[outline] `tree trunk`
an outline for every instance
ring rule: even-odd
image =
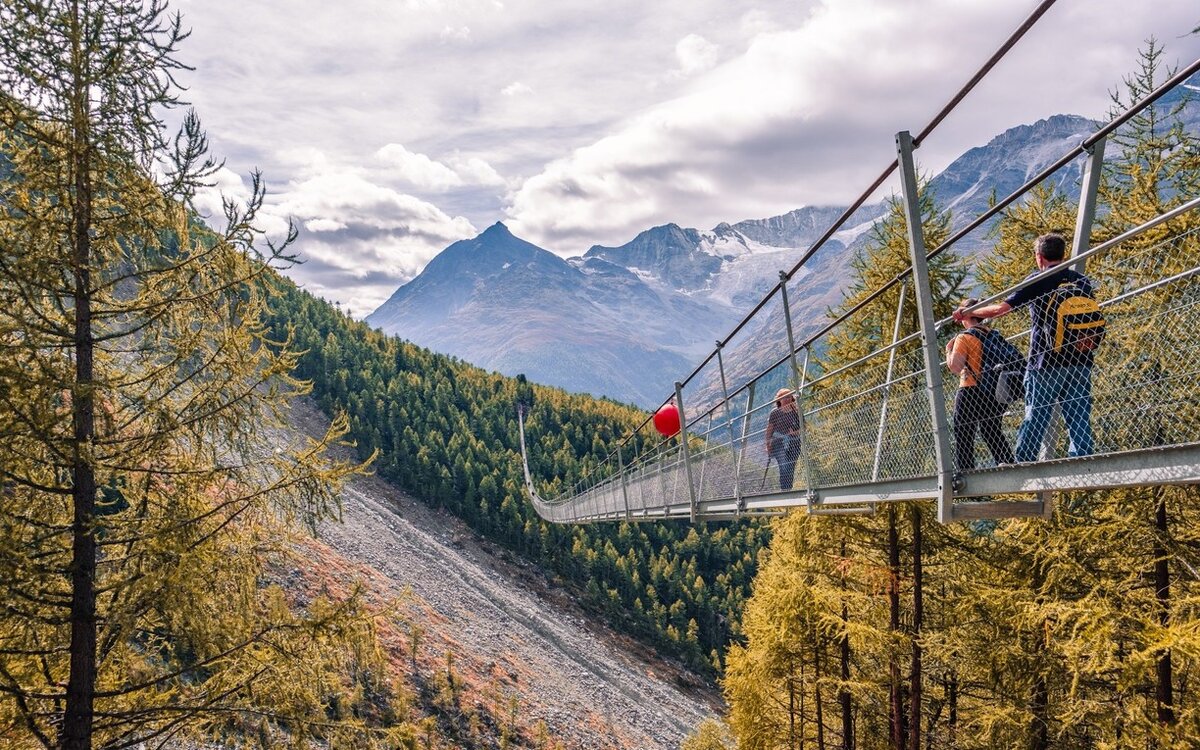
[[[957,745],[957,736],[958,708],[957,704],[958,698],[958,683],[956,671],[951,670],[949,676],[947,690],[948,712],[948,732],[949,748],[954,749]]]
[[[789,707],[789,737],[788,748],[796,748],[796,708],[794,678],[794,663],[789,660],[788,679],[787,678]]]
[[[889,631],[893,641],[890,647],[889,663],[890,681],[890,747],[894,750],[904,750],[904,711],[898,654],[893,646],[900,630],[899,569],[899,546],[895,505],[888,504],[888,548],[890,577],[889,584]]]
[[[910,707],[909,728],[909,750],[920,750],[922,691],[922,652],[920,640],[923,612],[923,600],[922,545],[921,512],[918,506],[913,503],[911,510],[913,541],[913,617]]]
[[[823,715],[819,681],[821,677],[821,664],[820,660],[821,650],[821,642],[815,643],[814,654],[814,694],[815,716],[817,731],[817,744],[818,750],[825,750]]]
[[[1047,750],[1049,746],[1049,690],[1046,676],[1049,670],[1044,664],[1045,654],[1049,647],[1049,622],[1043,618],[1040,629],[1031,634],[1029,651],[1032,656],[1031,663],[1035,675],[1031,688],[1030,701],[1029,750]],[[1035,558],[1030,580],[1031,590],[1036,593],[1039,606],[1044,607],[1046,582],[1043,568],[1044,562],[1040,557]]]
[[[76,242],[75,299],[75,387],[72,396],[74,450],[72,454],[73,510],[72,532],[70,668],[62,733],[63,750],[90,750],[96,667],[97,622],[95,589],[96,569],[96,543],[94,525],[96,481],[89,448],[94,436],[95,420],[95,404],[91,389],[93,378],[93,345],[91,333],[91,314],[87,291],[90,283],[88,269],[89,243],[85,231]]]
[[[850,660],[851,656],[850,643],[848,632],[848,609],[843,592],[843,598],[841,616],[843,624],[842,636],[840,640],[840,676],[843,683],[839,694],[842,716],[842,750],[854,750],[855,744],[851,694],[847,686],[850,676]],[[840,554],[844,562],[846,555],[846,546],[843,538],[841,543]],[[846,587],[846,582],[844,572],[841,578],[841,586],[844,593]]]
[[[1048,686],[1044,674],[1038,674],[1035,679],[1032,692],[1031,709],[1032,716],[1030,728],[1030,750],[1048,750],[1049,746],[1048,725]]]
[[[1168,517],[1164,490],[1160,487],[1156,492],[1158,499],[1156,515],[1155,570],[1155,588],[1159,614],[1159,624],[1165,630],[1170,624],[1170,569],[1164,542],[1168,533]],[[1158,654],[1156,695],[1157,717],[1160,724],[1173,725],[1177,722],[1174,710],[1172,656],[1170,649],[1164,649]]]
[[[96,480],[91,448],[95,434],[94,347],[92,324],[90,267],[91,263],[92,191],[90,168],[89,128],[90,108],[88,85],[84,75],[84,33],[80,9],[76,3],[72,15],[74,88],[71,102],[73,138],[71,160],[74,188],[73,202],[72,253],[75,370],[71,396],[73,449],[71,455],[72,500],[73,508],[72,532],[70,665],[60,743],[63,750],[90,750],[96,675],[97,618],[96,613],[96,543],[94,525]]]
[[[799,743],[800,750],[805,747],[806,733],[806,721],[805,700],[806,696],[805,673],[805,663],[801,652],[800,663],[800,689],[799,700],[800,704],[799,709],[800,722]]]

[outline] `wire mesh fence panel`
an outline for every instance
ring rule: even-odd
[[[802,395],[797,399],[797,373],[790,357],[766,372],[754,384],[758,402],[743,418],[744,439],[741,449],[741,470],[738,477],[740,494],[744,496],[791,489],[794,479],[794,469],[801,447],[801,423]],[[768,473],[773,476],[770,482],[764,481]]]
[[[911,434],[921,430],[928,431],[928,424],[921,426],[911,423],[914,416],[906,391],[909,387],[910,360],[919,360],[919,353],[886,351],[878,353],[852,369],[832,372],[815,384],[806,415],[806,456],[809,474],[815,487],[844,485],[873,481],[882,464],[890,464],[894,474],[905,461],[908,450],[905,444]]]
[[[940,322],[937,363],[943,384],[932,403],[946,412],[948,425],[934,424],[925,351],[916,334],[913,298],[904,299],[903,272],[851,305],[843,298],[844,318],[832,322],[827,301],[816,307],[801,291],[809,280],[803,271],[785,284],[792,316],[788,326],[779,285],[682,385],[675,399],[686,417],[682,435],[663,439],[647,421],[622,443],[623,454],[584,456],[582,478],[546,510],[554,519],[681,516],[719,503],[723,512],[741,512],[748,497],[795,506],[820,495],[821,489],[852,486],[869,498],[872,484],[938,476],[937,445],[947,450],[955,473],[1013,466],[992,474],[992,482],[1016,477],[1020,464],[1060,457],[1085,459],[1200,445],[1200,203],[1194,196],[1164,196],[1170,207],[1118,230],[1113,216],[1104,217],[1109,239],[1062,263],[1038,245],[1038,271],[1013,284],[1026,268],[992,269],[973,281],[979,289],[1002,277],[986,306],[1005,301],[1013,308],[997,321],[967,314]],[[969,253],[989,254],[991,212],[969,222],[974,230],[951,238]],[[1058,189],[1077,171],[1081,151],[1046,177]],[[1000,203],[1019,208],[1015,192]],[[1054,467],[1042,479],[1053,480]]]
[[[886,408],[881,410],[887,418],[884,428],[877,436],[878,469],[871,479],[881,481],[929,475],[935,473],[934,434],[922,352],[910,351],[898,357],[891,385],[885,392]]]
[[[1097,354],[1093,377],[1093,417],[1097,453],[1177,445],[1200,441],[1200,395],[1197,391],[1200,369],[1200,273],[1193,274],[1103,308],[1111,330],[1102,349]]]

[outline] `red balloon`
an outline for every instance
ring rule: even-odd
[[[673,404],[667,404],[660,408],[653,416],[653,423],[656,430],[665,437],[671,437],[678,433],[680,429],[680,418],[678,408]]]

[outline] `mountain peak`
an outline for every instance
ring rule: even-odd
[[[506,225],[501,221],[497,221],[478,235],[476,239],[492,239],[511,238],[515,237]]]

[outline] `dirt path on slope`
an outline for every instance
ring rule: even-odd
[[[375,595],[401,598],[405,617],[419,624],[427,635],[419,652],[423,670],[445,669],[447,650],[453,653],[454,668],[465,676],[477,696],[500,696],[499,702],[515,700],[524,727],[544,721],[551,736],[569,748],[673,748],[704,719],[720,711],[720,694],[675,665],[653,658],[652,651],[588,619],[561,588],[552,587],[541,572],[477,537],[459,519],[431,509],[376,477],[352,479],[343,492],[343,523],[322,526],[319,538],[340,556],[372,572],[366,577]],[[294,423],[310,432],[320,429],[326,420],[308,403],[293,406]]]

